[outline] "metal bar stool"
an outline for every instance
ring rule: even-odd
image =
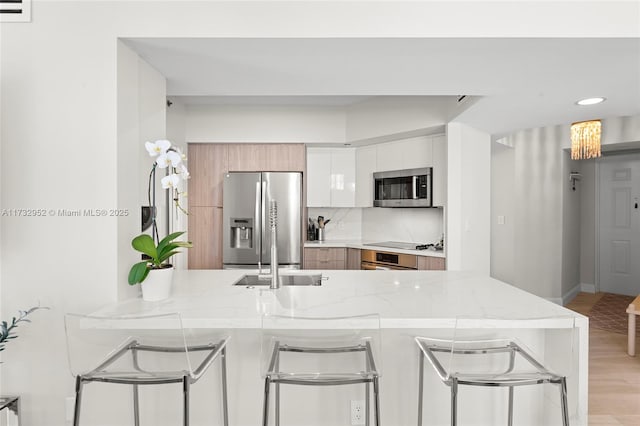
[[[462,321],[458,319],[453,339],[439,339],[424,337],[415,337],[419,353],[418,425],[422,426],[425,359],[429,361],[441,381],[450,388],[451,412],[451,426],[458,424],[458,400],[459,386],[500,387],[508,387],[508,426],[513,424],[514,387],[538,385],[547,383],[558,386],[560,401],[561,421],[564,426],[569,426],[569,413],[567,397],[567,376],[555,373],[538,361],[525,346],[514,339],[487,339],[483,340],[463,339],[459,336]],[[574,318],[565,318],[570,322],[574,322]],[[573,331],[573,327],[568,326],[568,330]]]
[[[180,314],[168,314],[148,316],[132,316],[104,317],[70,314],[65,314],[65,326],[70,369],[75,378],[75,391],[76,395],[73,425],[79,426],[83,386],[88,383],[97,382],[133,385],[134,425],[139,426],[140,422],[138,386],[143,385],[154,385],[175,383],[182,384],[183,394],[183,426],[189,426],[189,398],[191,385],[198,381],[213,362],[219,358],[221,370],[223,423],[228,426],[226,367],[226,347],[228,336],[211,336],[210,332],[183,329]]]
[[[262,322],[262,347],[263,375],[265,382],[263,410],[263,426],[268,426],[269,420],[270,392],[271,385],[275,385],[275,425],[280,425],[280,385],[333,386],[360,384],[365,384],[365,424],[370,425],[370,385],[373,384],[373,401],[376,426],[380,426],[379,367],[375,360],[375,355],[378,351],[380,322],[377,314],[346,317],[318,318],[283,316],[264,316]],[[328,371],[319,368],[317,364],[312,366],[304,365],[291,366],[282,359],[285,354],[311,354],[319,356],[314,358],[344,354],[361,355],[354,358],[360,358],[353,370],[347,369],[345,361],[336,367],[332,365]]]
[[[0,396],[0,412],[5,410],[5,424],[8,426],[20,426],[20,411],[19,396]]]

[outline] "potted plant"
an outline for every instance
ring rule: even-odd
[[[36,306],[24,311],[19,311],[19,317],[13,317],[11,322],[3,321],[0,324],[0,351],[4,351],[6,343],[13,339],[17,338],[17,335],[15,334],[15,330],[20,322],[32,322],[26,317],[35,311],[41,309],[50,309],[47,307]]]
[[[158,168],[167,170],[166,175],[161,180],[162,189],[170,191],[175,206],[178,211],[187,214],[186,210],[180,205],[180,197],[186,194],[180,190],[181,182],[189,178],[189,173],[185,165],[186,157],[177,147],[173,147],[170,141],[162,139],[154,142],[145,142],[145,148],[150,156],[155,158],[149,175],[148,196],[151,218],[151,235],[143,234],[136,236],[132,241],[133,248],[148,257],[133,265],[129,273],[128,279],[129,285],[141,284],[143,299],[151,301],[161,300],[169,296],[173,271],[173,267],[168,261],[170,257],[179,252],[178,248],[188,248],[193,245],[187,241],[177,241],[175,240],[185,232],[174,232],[160,240],[156,220],[156,206],[155,175]]]
[[[185,232],[175,232],[165,237],[156,245],[152,237],[147,234],[143,234],[139,235],[132,240],[132,247],[149,258],[133,265],[128,276],[128,281],[130,285],[141,284],[144,299],[152,301],[161,300],[169,296],[173,267],[167,260],[175,254],[179,253],[178,248],[188,248],[192,247],[192,243],[187,241],[174,241]]]

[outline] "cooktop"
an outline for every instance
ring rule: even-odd
[[[431,244],[426,244],[412,243],[389,241],[384,242],[380,242],[363,244],[369,246],[377,246],[381,247],[402,249],[409,250],[424,250],[434,246]]]

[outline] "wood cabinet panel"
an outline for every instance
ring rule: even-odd
[[[304,144],[231,144],[228,146],[229,152],[229,171],[245,171],[249,172],[262,171],[289,171],[304,172],[306,163],[305,148]]]
[[[188,222],[188,230],[189,240],[193,242],[193,247],[188,250],[188,269],[222,269],[222,208],[216,207],[190,207]]]
[[[345,269],[346,259],[346,248],[304,248],[304,269]]]
[[[418,256],[418,270],[446,270],[446,258],[423,256]]]
[[[222,197],[223,179],[224,175],[228,170],[228,147],[223,144],[188,144],[188,166],[191,176],[188,182],[188,201],[189,209],[197,206],[222,207]]]
[[[346,269],[351,270],[361,270],[361,249],[349,248],[347,250],[347,265]]]

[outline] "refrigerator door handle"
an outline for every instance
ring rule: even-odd
[[[267,182],[263,181],[261,182],[262,186],[261,197],[260,203],[261,201],[261,225],[260,223],[261,229],[261,250],[264,254],[264,249],[269,246],[266,243],[267,238],[266,215],[266,208],[267,186]],[[263,254],[261,254],[260,258],[264,264],[265,262],[266,256]]]
[[[260,211],[261,201],[261,194],[260,187],[261,183],[256,181],[255,198],[255,202],[254,223],[256,227],[261,231],[255,232],[253,236],[255,249],[256,253],[258,256],[258,267],[261,267],[260,263],[261,243],[260,245],[262,231]]]

